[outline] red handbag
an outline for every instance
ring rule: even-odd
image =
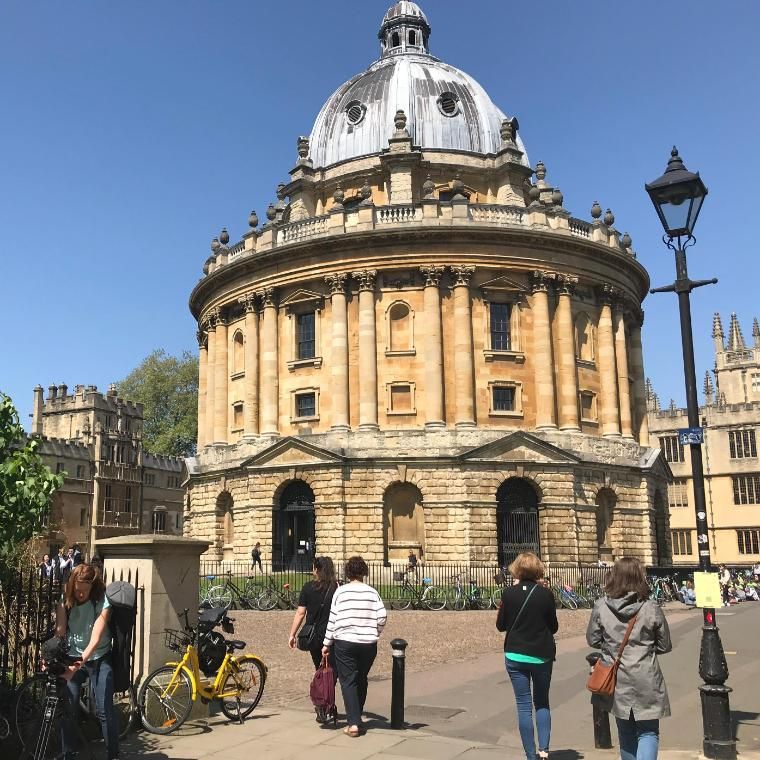
[[[607,697],[613,697],[616,685],[617,673],[619,667],[622,654],[628,642],[637,617],[637,613],[630,620],[624,637],[615,659],[611,665],[604,663],[601,659],[596,662],[592,671],[587,681],[587,689],[593,693]]]
[[[310,697],[315,709],[318,722],[323,723],[332,720],[335,726],[337,722],[337,710],[335,704],[335,678],[327,656],[323,655],[322,662],[313,677],[310,688]]]

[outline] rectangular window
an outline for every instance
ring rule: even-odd
[[[673,555],[675,556],[692,555],[692,540],[691,531],[685,530],[675,530],[671,532],[672,537]]]
[[[390,389],[390,404],[392,412],[400,413],[412,411],[412,394],[410,385],[393,385]]]
[[[166,512],[162,510],[158,510],[153,512],[153,533],[161,533],[165,532],[166,522]]]
[[[80,527],[82,527],[86,525],[87,510],[83,508],[84,509],[80,509],[80,518],[79,523]]]
[[[732,479],[734,502],[735,505],[750,504],[756,504],[760,503],[760,475],[754,474],[752,475],[733,476]]]
[[[760,530],[756,530],[737,530],[737,536],[738,550],[739,554],[760,554]]]
[[[515,393],[516,389],[514,387],[498,386],[493,386],[493,411],[515,411]]]
[[[106,483],[104,490],[104,503],[106,511],[113,511],[112,487],[110,483]]]
[[[128,513],[132,512],[132,486],[126,486],[125,490],[124,511]]]
[[[145,472],[143,478],[144,485],[151,486],[155,485],[155,474]]]
[[[737,430],[728,432],[729,438],[730,456],[732,459],[749,458],[756,458],[757,454],[755,430]]]
[[[595,395],[591,392],[585,391],[581,391],[580,395],[581,417],[584,420],[593,421],[597,421],[596,404]]]
[[[296,418],[308,418],[316,416],[316,393],[303,393],[296,396]]]
[[[751,377],[751,388],[754,393],[760,393],[760,373],[753,373]]]
[[[668,502],[670,508],[679,508],[688,506],[688,481],[685,479],[676,479],[668,488]]]
[[[491,349],[497,351],[511,351],[511,336],[510,327],[511,305],[503,303],[490,303],[490,325]]]
[[[315,358],[315,312],[309,312],[297,315],[296,322],[296,326],[297,334],[296,336],[297,360]]]
[[[77,465],[76,470],[76,478],[79,479],[84,479],[84,466],[82,465]]]
[[[64,472],[64,468],[65,466],[63,462],[57,462],[56,465],[56,474],[60,474],[60,473]]]
[[[677,434],[674,436],[659,437],[659,441],[660,446],[665,456],[667,462],[684,462],[684,446],[679,442]]]
[[[244,425],[244,407],[242,403],[238,403],[233,406],[233,430],[241,430]]]
[[[181,514],[179,512],[175,512],[175,530],[181,530],[182,526],[181,518]]]

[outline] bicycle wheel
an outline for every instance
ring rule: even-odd
[[[393,591],[390,601],[391,608],[395,610],[405,610],[411,607],[414,597],[411,591],[405,588],[399,588]]]
[[[36,747],[42,726],[44,705],[47,686],[47,678],[45,674],[36,674],[25,681],[18,689],[14,710],[15,716],[16,732],[22,746],[31,751]],[[60,755],[62,751],[60,740],[60,727],[64,706],[60,700],[48,736],[48,740],[44,756],[45,760],[52,760]]]
[[[190,714],[192,707],[192,685],[190,677],[184,670],[177,671],[176,666],[167,665],[154,670],[148,677],[141,687],[138,696],[138,706],[142,725],[149,732],[163,735],[171,733],[180,727]]]
[[[503,590],[501,587],[496,587],[493,591],[491,595],[491,604],[494,608],[498,609],[501,603]]]
[[[444,609],[447,603],[445,591],[441,588],[434,586],[428,586],[424,593],[423,592],[422,603],[423,607],[429,610],[439,611]]]
[[[206,598],[212,607],[231,607],[233,599],[231,591],[225,586],[216,585],[209,588],[206,595]]]
[[[131,728],[136,708],[136,700],[134,690],[131,684],[127,690],[120,692],[115,692],[113,697],[114,713],[116,717],[119,737],[123,738],[127,736]],[[80,693],[79,705],[83,716],[89,717],[82,726],[84,736],[90,741],[99,741],[103,739],[99,722],[94,710],[90,706],[90,683],[88,679],[82,686]]]
[[[266,680],[267,670],[263,662],[253,655],[244,655],[231,661],[230,666],[231,671],[226,677],[222,687],[223,694],[237,692],[236,696],[226,696],[219,699],[221,709],[225,716],[232,720],[244,719],[252,712],[259,702],[263,693]]]
[[[562,592],[560,595],[560,599],[562,606],[568,609],[573,610],[578,610],[578,603],[570,594],[566,592]]]
[[[473,608],[483,610],[488,610],[491,606],[491,599],[486,588],[478,587],[473,594],[471,601]]]
[[[449,602],[453,610],[460,611],[464,610],[466,605],[466,600],[464,596],[460,590],[456,590],[453,595],[453,599]]]
[[[279,597],[276,591],[270,588],[265,588],[256,599],[255,602],[257,608],[262,611],[269,611],[274,609],[278,605]]]

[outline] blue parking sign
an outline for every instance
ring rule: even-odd
[[[678,433],[679,439],[679,443],[682,445],[702,445],[704,441],[704,432],[702,427],[691,428],[679,429]]]

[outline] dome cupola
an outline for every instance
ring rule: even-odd
[[[391,7],[384,16],[378,36],[381,42],[381,57],[409,53],[428,54],[428,44],[431,28],[425,15],[416,3],[406,0],[400,0]]]

